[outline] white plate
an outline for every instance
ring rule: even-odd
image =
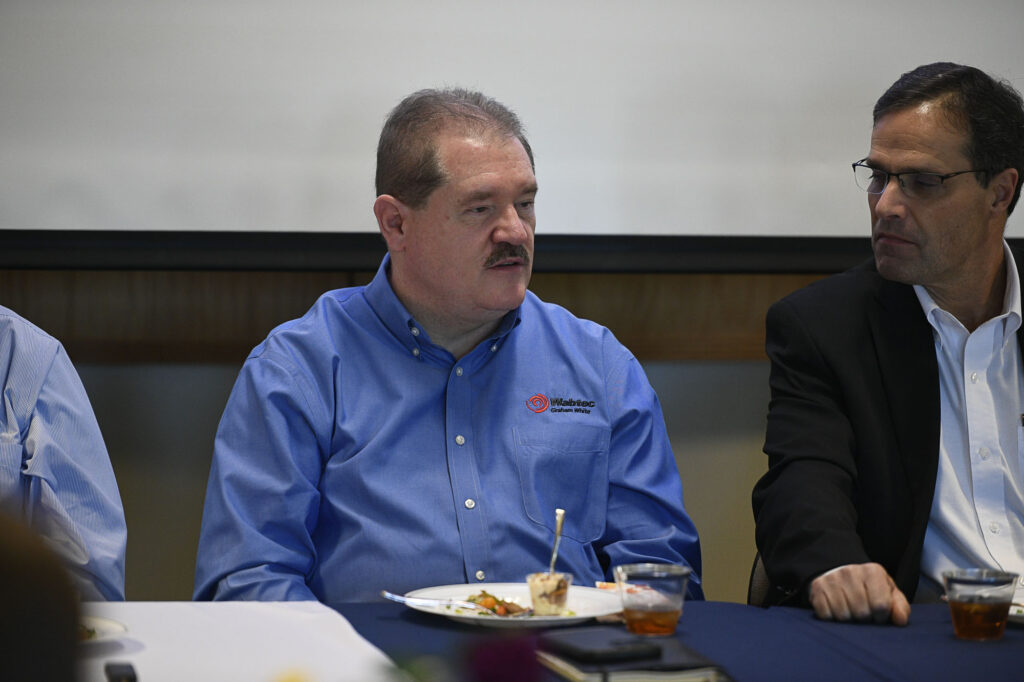
[[[409,606],[419,611],[438,614],[460,622],[491,627],[505,627],[509,628],[562,626],[582,622],[595,617],[621,612],[621,602],[617,592],[573,585],[569,589],[565,614],[557,616],[531,616],[519,618],[509,618],[493,615],[480,614],[451,607],[433,607]],[[484,590],[503,600],[529,607],[531,603],[528,585],[524,583],[479,583],[450,585],[424,588],[408,592],[405,596],[439,599],[456,599],[463,600]]]
[[[79,640],[85,644],[99,642],[109,641],[117,639],[127,632],[126,626],[116,621],[106,618],[95,616],[81,616],[79,620],[80,624],[91,631],[91,636]]]
[[[1008,620],[1011,622],[1018,624],[1024,624],[1024,606],[1012,604],[1009,611]]]

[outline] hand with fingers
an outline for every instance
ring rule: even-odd
[[[876,563],[842,565],[817,577],[810,584],[810,601],[817,617],[827,620],[867,622],[890,622],[902,626],[908,623],[911,608],[907,599],[884,568]]]

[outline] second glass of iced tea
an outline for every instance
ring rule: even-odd
[[[627,628],[631,633],[643,635],[670,635],[674,633],[683,608],[684,597],[691,572],[689,567],[673,564],[640,563],[616,566],[614,571],[623,609],[623,615]]]
[[[1014,573],[988,569],[959,569],[942,572],[955,634],[960,639],[980,641],[998,639],[1003,635],[1018,576]]]

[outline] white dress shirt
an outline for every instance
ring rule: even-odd
[[[1016,333],[1021,325],[1021,290],[1017,269],[1011,252],[1004,242],[1007,279],[1002,313],[970,332],[952,315],[938,306],[922,286],[914,287],[926,317],[933,329],[939,377],[941,414],[939,461],[936,487],[922,554],[922,577],[915,601],[934,601],[943,593],[941,572],[955,568],[980,567],[997,568],[1024,574],[1024,425],[1024,375]],[[1024,594],[1024,577],[1018,582],[1017,596]]]

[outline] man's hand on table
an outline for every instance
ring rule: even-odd
[[[876,563],[843,565],[816,577],[810,584],[810,601],[817,616],[825,620],[891,622],[896,625],[907,625],[910,613],[909,602],[883,567]]]

